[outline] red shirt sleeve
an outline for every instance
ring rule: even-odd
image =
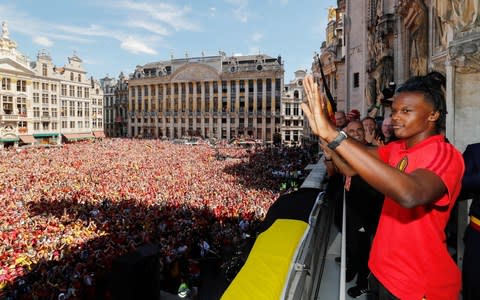
[[[448,143],[437,143],[430,146],[433,149],[428,149],[425,153],[435,153],[435,155],[431,155],[429,160],[426,156],[425,159],[426,163],[423,168],[430,170],[440,177],[448,191],[448,197],[443,197],[434,204],[442,206],[448,205],[451,200],[455,200],[459,193],[461,186],[461,181],[464,171],[464,165],[463,158],[460,152]]]

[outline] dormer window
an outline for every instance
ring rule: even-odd
[[[70,80],[73,81],[74,81],[74,75],[72,71],[70,74]]]

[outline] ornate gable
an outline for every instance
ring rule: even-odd
[[[178,69],[173,73],[172,77],[172,81],[211,81],[209,80],[215,81],[220,79],[218,72],[213,68],[209,66],[203,64],[195,63],[191,63],[183,66]]]

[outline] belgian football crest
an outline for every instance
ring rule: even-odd
[[[398,163],[396,167],[398,169],[403,172],[404,172],[408,165],[408,157],[406,156],[402,158]]]

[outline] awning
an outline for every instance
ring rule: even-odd
[[[94,131],[93,134],[96,138],[104,138],[106,137],[104,132],[102,131]]]
[[[33,144],[35,141],[35,139],[33,135],[23,135],[19,137],[21,138],[20,139],[23,143],[28,144]]]
[[[71,134],[63,134],[63,135],[67,140],[72,141],[87,139],[90,139],[95,137],[90,133],[73,133]]]
[[[9,137],[11,136],[8,137],[0,138],[0,142],[15,142],[19,141],[19,138],[17,137]]]
[[[34,133],[33,136],[36,137],[49,137],[56,136],[54,137],[58,136],[58,133]]]

